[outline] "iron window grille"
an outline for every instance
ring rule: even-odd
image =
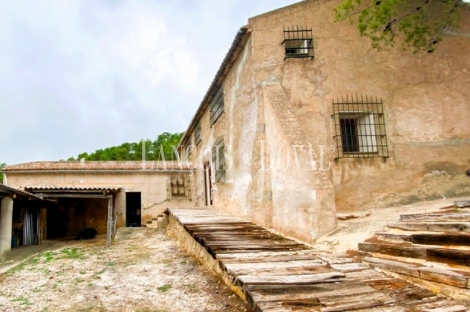
[[[212,148],[212,164],[214,169],[215,175],[214,173],[216,183],[221,182],[225,182],[225,176],[226,172],[225,167],[225,160],[224,153],[225,147],[223,138],[217,138],[216,142]]]
[[[191,190],[190,186],[189,175],[185,174],[173,174],[167,181],[167,196],[168,200],[172,201],[191,200]]]
[[[201,133],[201,124],[199,121],[195,127],[194,134],[194,140],[196,147],[200,144],[202,140]]]
[[[312,29],[305,28],[297,26],[293,27],[284,28],[284,39],[282,43],[285,48],[285,59],[290,58],[309,58],[313,59],[314,55],[313,40]]]
[[[224,88],[220,87],[219,88],[215,94],[210,104],[210,126],[212,127],[216,122],[222,114],[224,111],[224,98],[223,89]]]
[[[353,96],[339,99],[333,100],[333,116],[335,123],[335,137],[337,154],[335,159],[342,158],[372,158],[377,157],[384,158],[388,158],[389,156],[383,107],[383,101],[372,97],[355,95],[356,97]]]

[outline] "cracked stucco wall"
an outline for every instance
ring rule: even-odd
[[[351,211],[402,204],[448,196],[458,196],[470,193],[470,179],[464,173],[470,166],[470,60],[469,55],[470,47],[470,10],[464,11],[460,28],[447,34],[434,53],[414,54],[410,51],[403,51],[401,46],[380,52],[371,49],[368,39],[359,36],[355,27],[346,22],[340,23],[333,22],[333,8],[339,1],[321,1],[311,0],[268,13],[249,19],[249,26],[252,30],[256,83],[267,81],[278,83],[283,89],[310,143],[319,151],[319,146],[334,147],[334,123],[331,117],[333,99],[341,96],[361,94],[382,98],[384,103],[387,136],[390,152],[390,159],[341,159],[334,161],[335,154],[327,151],[324,155],[331,163],[331,178],[335,189],[337,211]],[[283,27],[295,25],[313,28],[315,59],[283,59]]]
[[[186,200],[178,201],[174,200],[168,201],[167,186],[167,180],[171,178],[172,173],[150,172],[88,172],[84,171],[68,172],[18,172],[12,171],[7,173],[9,185],[13,187],[21,187],[45,185],[56,186],[99,187],[113,187],[120,188],[116,195],[115,202],[115,212],[117,219],[117,228],[125,226],[126,210],[126,192],[141,192],[142,213],[141,217],[142,225],[153,219],[158,217],[168,207],[193,207],[195,202]],[[190,176],[190,183],[193,184]],[[107,212],[107,205],[104,207]],[[192,195],[193,200],[196,196]],[[183,173],[187,175],[190,173]]]
[[[355,27],[345,23],[333,23],[333,8],[339,1],[307,0],[291,6],[251,18],[248,23],[249,38],[223,83],[224,87],[225,112],[213,127],[209,126],[209,110],[205,111],[200,120],[202,128],[202,145],[211,144],[221,135],[230,147],[232,166],[226,175],[227,182],[213,185],[214,206],[307,242],[335,228],[335,211],[352,211],[389,206],[445,196],[456,196],[470,193],[470,180],[464,173],[470,166],[470,126],[470,60],[467,56],[470,49],[470,37],[456,34],[446,36],[434,54],[416,54],[401,51],[401,47],[381,52],[372,50],[367,38],[360,38]],[[357,93],[382,98],[384,102],[386,126],[390,155],[388,159],[335,159],[334,127],[332,99]],[[284,59],[283,28],[295,25],[313,28],[315,59]],[[277,169],[276,162],[284,163],[296,157],[291,149],[278,155],[262,148],[261,141],[277,149],[292,145],[312,145],[312,151],[302,151],[299,155],[305,159],[310,157],[318,170],[309,171]],[[195,172],[197,206],[204,206],[204,178],[202,169]],[[209,159],[209,154],[199,147],[189,159],[198,166]],[[470,29],[470,17],[459,31],[467,34]]]

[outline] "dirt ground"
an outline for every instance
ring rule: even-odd
[[[315,248],[333,253],[343,253],[349,250],[357,250],[357,244],[366,240],[374,236],[375,232],[382,231],[386,228],[387,224],[398,222],[401,214],[411,214],[437,212],[446,207],[450,207],[454,205],[454,201],[468,199],[468,198],[453,198],[416,203],[408,205],[386,208],[378,208],[356,213],[344,214],[338,213],[338,218],[343,219],[338,221],[338,226],[334,231],[320,238],[315,244]]]
[[[118,231],[115,242],[110,248],[105,248],[105,237],[98,237],[93,240],[69,241],[55,242],[46,250],[31,256],[22,262],[15,262],[8,267],[4,267],[0,276],[0,311],[114,311],[163,312],[206,311],[229,312],[251,311],[245,303],[233,294],[231,290],[213,273],[203,269],[201,265],[181,251],[177,243],[162,232],[144,228],[123,228]]]

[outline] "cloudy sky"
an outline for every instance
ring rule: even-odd
[[[37,160],[57,160],[126,142],[136,142],[142,139],[155,139],[162,132],[181,132],[185,130],[210,84],[238,29],[246,23],[248,18],[298,1],[293,0],[110,0],[0,0],[0,163],[12,164]]]

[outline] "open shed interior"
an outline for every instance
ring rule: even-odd
[[[40,244],[42,236],[41,233],[43,229],[43,221],[41,218],[41,209],[40,202],[15,199],[13,208],[12,223],[12,248],[20,246],[35,245]]]
[[[47,239],[67,239],[80,238],[83,231],[92,228],[97,235],[107,234],[107,245],[109,245],[114,231],[115,222],[114,207],[115,196],[118,190],[117,188],[95,187],[53,186],[39,186],[26,188],[37,196],[47,200],[49,204],[44,214],[44,219],[46,219],[45,232],[43,236]]]
[[[58,198],[57,204],[50,207],[47,212],[47,239],[72,238],[76,238],[85,228],[94,228],[99,236],[101,234],[106,234],[107,228],[108,206],[108,200],[103,198]]]

